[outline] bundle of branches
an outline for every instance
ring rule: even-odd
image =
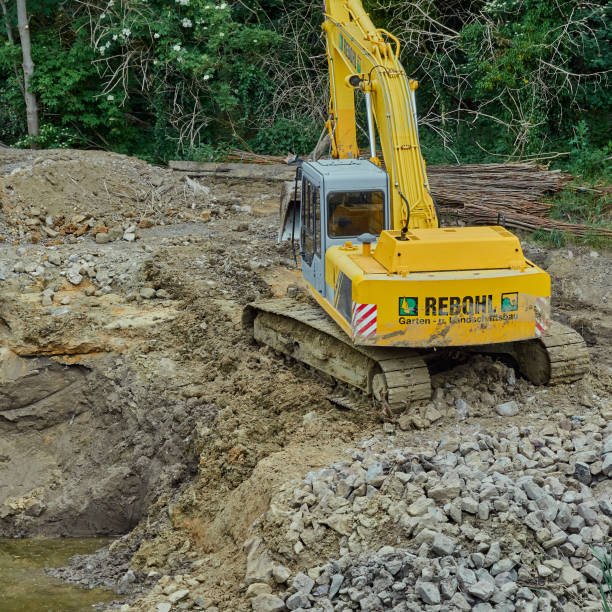
[[[564,174],[557,170],[549,170],[545,167],[534,163],[511,163],[507,164],[433,165],[428,168],[431,190],[438,205],[462,207],[466,204],[486,204],[500,209],[533,214],[547,214],[551,205],[540,201],[543,195],[560,191],[571,179],[571,175]],[[228,157],[228,161],[259,164],[277,164],[285,161],[282,156],[265,155],[234,149]]]
[[[596,235],[612,239],[612,229],[603,227],[594,227],[578,224],[574,224],[530,214],[510,211],[504,214],[504,224],[510,228],[534,231],[539,230],[548,232],[559,231],[582,237],[590,235]],[[500,222],[499,217],[500,213],[499,208],[492,208],[483,204],[466,204],[463,208],[443,207],[439,210],[444,214],[449,214],[465,220],[471,224],[495,225]]]
[[[430,166],[428,172],[432,194],[439,205],[460,207],[472,204],[481,204],[496,208],[503,212],[508,211],[532,214],[546,214],[552,205],[540,201],[543,195],[560,191],[571,179],[571,175],[564,174],[557,170],[552,171],[533,163],[513,163],[509,164],[446,165]]]

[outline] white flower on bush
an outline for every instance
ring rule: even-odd
[[[190,2],[190,0],[175,0],[176,3],[182,6],[188,6]]]
[[[188,18],[184,18],[182,21],[182,26],[185,28],[191,28],[192,26],[192,21]]]
[[[155,39],[159,39],[160,38],[160,34],[156,32],[155,34],[154,32],[154,37]]]
[[[106,96],[108,101],[113,101],[114,99],[114,95],[110,94]]]
[[[211,78],[210,75],[206,74],[207,75],[204,75],[203,79],[205,80],[203,81],[207,81]]]
[[[118,35],[116,34],[115,33],[112,37],[113,41],[116,41],[118,39]]]
[[[129,37],[131,34],[131,30],[127,28],[123,28],[122,30],[122,34],[126,37]]]
[[[180,44],[176,44],[173,46],[173,50],[178,52],[179,51],[181,50],[181,46]]]
[[[225,35],[225,33],[224,32],[220,32],[219,35],[220,37],[224,37]]]

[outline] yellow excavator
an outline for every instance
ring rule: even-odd
[[[246,307],[244,320],[254,339],[313,367],[395,409],[406,406],[407,402],[430,399],[431,389],[427,361],[432,352],[448,347],[511,355],[521,373],[538,385],[577,381],[588,369],[588,352],[582,337],[571,328],[550,321],[551,282],[547,273],[525,258],[518,238],[501,225],[488,227],[441,227],[419,143],[416,101],[417,81],[408,78],[399,60],[400,43],[392,34],[374,26],[359,0],[324,0],[324,27],[331,94],[328,126],[332,159],[299,162],[299,197],[285,199],[280,237],[298,239],[302,273],[318,305],[285,298],[256,303]],[[364,96],[370,146],[369,159],[361,159],[356,134],[356,95]],[[377,138],[384,159],[377,157]]]

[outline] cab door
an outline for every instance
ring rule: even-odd
[[[314,177],[304,175],[302,179],[301,208],[300,251],[303,276],[317,292],[323,295],[325,286],[324,253],[323,237],[321,230],[321,188],[315,181]]]

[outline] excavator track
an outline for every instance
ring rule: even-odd
[[[255,340],[310,366],[373,397],[378,401],[386,403],[392,411],[402,411],[408,403],[430,400],[431,395],[431,384],[427,365],[417,350],[409,349],[370,347],[353,345],[348,337],[319,306],[287,299],[275,299],[254,303],[246,307],[243,317],[244,326],[250,330]],[[334,404],[343,405],[342,398],[334,396]],[[346,400],[352,407],[355,403]]]
[[[410,403],[428,401],[431,396],[430,376],[425,358],[429,352],[414,349],[371,347],[354,345],[347,336],[319,306],[290,299],[274,299],[247,305],[243,314],[243,325],[251,332],[253,339],[314,368],[340,382],[357,389],[396,412],[401,411]],[[553,321],[548,332],[541,338],[519,342],[469,347],[469,352],[475,352],[512,355],[521,374],[535,384],[553,385],[574,382],[582,378],[589,368],[588,348],[582,337],[572,328]],[[340,393],[329,397],[331,402],[343,408],[358,410],[364,403],[349,395]]]
[[[575,382],[583,377],[589,368],[589,358],[588,349],[584,340],[580,334],[570,327],[553,321],[547,333],[539,339],[514,344],[511,354],[515,357],[520,371],[523,375],[535,384],[545,384],[552,385]]]

